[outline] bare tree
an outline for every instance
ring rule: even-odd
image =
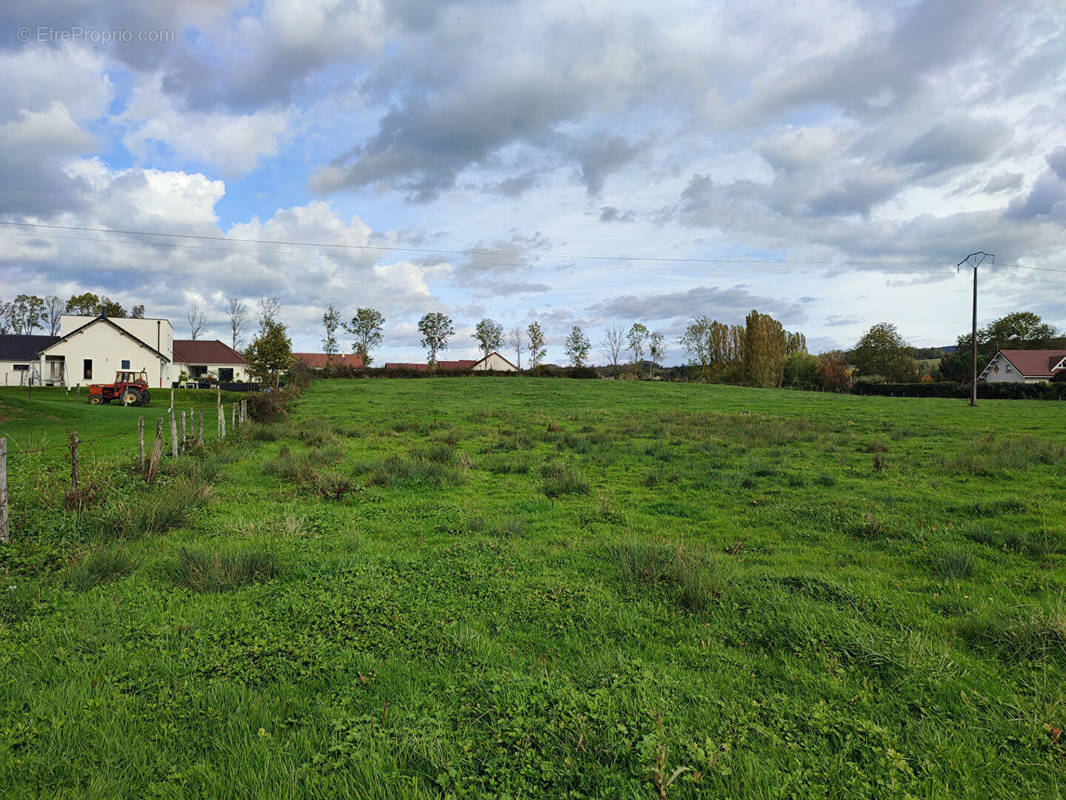
[[[50,336],[57,336],[60,328],[61,317],[65,310],[65,304],[63,300],[57,296],[52,295],[45,298],[45,321],[48,328]]]
[[[624,326],[618,323],[607,325],[604,332],[604,336],[601,344],[608,356],[612,365],[617,368],[620,362],[621,356],[626,348],[626,332]]]
[[[522,367],[521,357],[524,344],[524,331],[520,326],[516,326],[508,331],[507,336],[507,344],[513,349],[516,359],[516,365],[520,371]]]
[[[230,320],[232,340],[232,348],[236,350],[247,327],[248,315],[248,306],[236,297],[232,297],[228,300],[227,307],[227,311]]]
[[[209,329],[207,328],[205,316],[194,302],[187,310],[187,319],[189,326],[191,339],[196,340]]]
[[[265,296],[258,299],[258,320],[260,328],[263,329],[267,326],[267,323],[276,321],[281,308],[281,300],[277,297],[269,297]]]

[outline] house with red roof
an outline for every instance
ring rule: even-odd
[[[175,340],[173,342],[173,360],[176,373],[185,373],[193,380],[199,380],[210,374],[220,383],[241,382],[249,382],[251,378],[247,362],[240,353],[219,340]]]
[[[463,360],[442,360],[437,362],[437,369],[444,371],[518,371],[519,368],[495,351],[478,360],[471,359]],[[424,371],[428,369],[428,365],[424,363],[412,363],[390,362],[385,365],[385,369],[410,370]]]
[[[979,380],[990,382],[1014,382],[1037,383],[1049,381],[1066,369],[1066,350],[1024,350],[1011,349],[999,351],[979,375]]]
[[[334,367],[346,367],[354,369],[360,369],[364,366],[362,354],[343,354],[307,353],[301,352],[292,354],[297,362],[310,369],[323,369],[328,365]]]

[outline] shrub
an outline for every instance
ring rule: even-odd
[[[261,580],[269,580],[275,576],[274,555],[268,550],[252,550],[229,552],[198,551],[181,548],[178,559],[172,570],[172,578],[176,585],[184,587],[196,592],[217,592],[226,591]]]
[[[541,488],[545,495],[552,498],[567,494],[581,494],[589,492],[589,484],[579,475],[573,469],[569,464],[554,462],[543,466],[541,470],[542,481]]]
[[[106,548],[88,554],[70,566],[67,570],[64,582],[67,587],[81,591],[86,591],[97,585],[115,580],[131,573],[136,566],[133,558],[123,550],[115,548]]]

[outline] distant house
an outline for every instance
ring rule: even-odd
[[[219,340],[173,340],[173,360],[176,373],[185,372],[191,379],[196,380],[210,374],[222,383],[251,381],[247,362],[240,353]]]
[[[471,371],[492,371],[505,372],[518,371],[518,367],[502,356],[497,352],[493,351],[470,367]]]
[[[436,363],[436,369],[444,371],[454,371],[469,370],[477,363],[477,360],[441,360]],[[390,362],[385,364],[385,369],[409,370],[424,371],[428,370],[428,364],[424,363],[406,363]]]
[[[42,385],[38,356],[39,352],[56,341],[59,337],[44,335],[0,334],[0,370],[3,374],[2,385],[27,385],[31,379],[34,385]]]
[[[346,367],[354,369],[359,369],[363,367],[363,357],[359,354],[332,354],[328,355],[324,353],[292,353],[297,362],[310,369],[324,369],[328,365],[335,367]]]
[[[70,386],[113,381],[116,373],[121,370],[146,371],[149,386],[162,387],[171,381],[173,330],[169,321],[164,319],[142,319],[62,315],[60,322],[59,337],[38,351],[38,365],[42,382],[46,385]]]
[[[495,351],[478,360],[443,360],[437,362],[437,369],[444,371],[518,371],[517,367]],[[428,365],[424,363],[412,363],[390,362],[385,364],[385,369],[409,370],[424,371],[428,369]]]
[[[1000,350],[979,375],[979,380],[990,382],[1014,382],[1037,383],[1049,381],[1055,376],[1066,369],[1066,350]]]

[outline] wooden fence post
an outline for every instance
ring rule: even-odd
[[[198,445],[201,449],[204,445],[204,418],[203,411],[199,411],[199,422]]]
[[[171,440],[171,447],[172,457],[177,457],[178,453],[177,428],[175,414],[172,406],[169,411],[169,416]]]
[[[235,432],[238,428],[237,415],[237,405],[238,404],[234,403],[231,408],[231,427]]]
[[[9,543],[9,536],[7,478],[7,438],[0,438],[0,543]]]
[[[144,472],[145,464],[145,454],[144,431],[144,417],[142,416],[138,418],[138,445],[140,469]]]
[[[186,441],[186,413],[183,409],[180,413],[180,448],[183,453],[187,450]]]
[[[147,478],[150,482],[153,479],[158,469],[161,458],[162,451],[163,421],[162,417],[158,417],[156,425],[156,434],[148,469]]]
[[[224,440],[226,436],[226,423],[224,409],[222,406],[219,406],[219,411],[220,431],[221,433],[220,438]]]
[[[80,404],[80,389],[81,387],[80,382],[76,387],[75,396],[75,400],[76,404]]]
[[[174,388],[172,383],[170,390],[170,408],[173,409],[174,407]]]
[[[78,447],[79,443],[78,436],[76,431],[71,431],[70,436],[71,466],[72,496],[75,502],[78,502],[79,482]]]

